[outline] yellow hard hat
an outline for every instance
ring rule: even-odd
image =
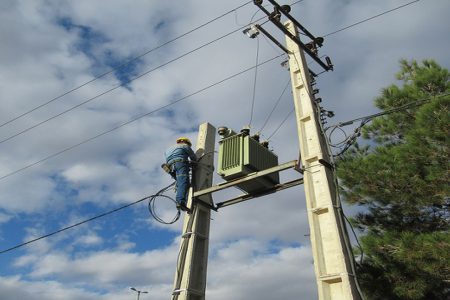
[[[190,147],[192,144],[189,138],[185,137],[180,137],[175,141],[178,143],[185,143],[189,145]]]

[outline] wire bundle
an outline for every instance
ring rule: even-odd
[[[178,209],[176,214],[172,220],[170,221],[166,221],[157,215],[156,210],[156,199],[159,197],[170,200],[176,204],[176,200],[169,196],[163,194],[175,185],[175,181],[173,183],[166,187],[160,190],[155,194],[148,197],[149,201],[148,204],[148,208],[149,212],[154,219],[160,223],[168,225],[174,223],[179,219],[180,215],[180,210]]]

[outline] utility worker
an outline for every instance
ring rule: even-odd
[[[168,166],[171,175],[175,177],[176,181],[176,198],[177,208],[185,211],[189,211],[186,205],[186,198],[189,185],[189,159],[192,161],[197,161],[197,157],[191,148],[192,144],[188,137],[181,137],[176,140],[176,144],[168,149],[165,153],[166,163]]]

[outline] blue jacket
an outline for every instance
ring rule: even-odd
[[[177,144],[167,149],[165,153],[166,163],[170,165],[172,163],[175,161],[184,161],[188,162],[188,158],[196,162],[197,158],[191,147],[186,144]]]

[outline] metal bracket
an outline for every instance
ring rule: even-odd
[[[254,4],[269,17],[269,20],[302,49],[326,71],[333,70],[333,66],[329,64],[328,59],[326,65],[317,55],[317,54],[300,41],[300,39],[294,35],[281,23],[279,18],[275,18],[273,13],[269,12],[261,3],[264,1],[254,0]],[[277,11],[282,13],[298,27],[306,35],[310,38],[315,42],[318,39],[315,37],[286,11],[277,3],[273,0],[269,0],[270,3],[272,3]]]
[[[327,168],[331,170],[334,170],[335,169],[334,165],[327,161],[323,159],[319,159],[318,161]]]
[[[272,188],[256,194],[245,194],[216,204],[217,210],[223,207],[229,206],[235,204],[255,198],[263,196],[282,190],[293,187],[298,185],[303,184],[303,178],[299,178],[301,179],[298,179],[281,184],[276,185]]]
[[[211,187],[193,193],[193,198],[209,194],[235,186],[238,184],[252,180],[272,173],[281,171],[289,169],[293,169],[298,171],[298,160],[294,160],[262,171],[255,172],[247,175],[241,178],[236,179],[231,181],[221,183]],[[303,183],[303,178],[302,178],[281,184],[278,184],[271,188],[260,192],[255,194],[245,194],[235,198],[222,202],[218,203],[216,206],[208,204],[202,201],[198,201],[196,202],[216,211],[220,208],[261,196],[276,192],[277,191],[289,188]]]

